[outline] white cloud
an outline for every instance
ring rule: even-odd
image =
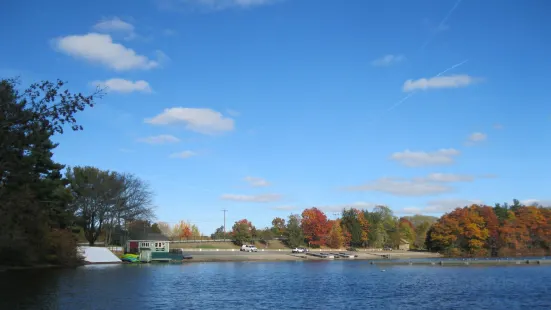
[[[91,33],[84,35],[72,35],[59,38],[52,40],[57,50],[75,58],[85,59],[90,62],[101,64],[117,71],[123,71],[135,69],[141,69],[146,70],[158,67],[160,65],[159,61],[151,60],[145,56],[137,54],[134,50],[130,49],[119,43],[114,43],[111,36],[107,34]]]
[[[434,182],[430,182],[419,179],[411,179],[411,180],[400,178],[381,178],[379,179],[364,185],[348,187],[347,189],[351,191],[371,191],[382,192],[397,196],[421,196],[438,194],[443,193],[450,192],[454,189],[449,186]]]
[[[375,60],[370,63],[374,66],[388,66],[394,64],[396,64],[406,59],[403,55],[393,55],[389,54]]]
[[[180,142],[180,139],[174,136],[170,135],[160,135],[156,136],[151,136],[143,138],[138,139],[139,142],[142,142],[150,144],[161,144],[172,143],[176,143]]]
[[[397,152],[391,155],[391,159],[397,161],[402,164],[409,167],[416,167],[436,165],[446,165],[454,163],[454,157],[461,153],[457,150],[453,149],[449,149],[441,149],[437,151],[433,152],[429,152],[415,151],[406,150],[403,152]]]
[[[128,80],[118,78],[115,78],[104,81],[95,81],[91,83],[95,86],[106,88],[106,91],[114,92],[127,93],[136,92],[151,93],[152,90],[148,82],[141,80],[135,81],[135,82]]]
[[[473,144],[485,141],[487,139],[487,135],[483,133],[477,132],[474,133],[470,135],[469,136],[467,140],[468,144]]]
[[[185,125],[186,129],[205,134],[213,134],[226,131],[232,131],[234,128],[234,120],[230,118],[224,117],[220,112],[205,108],[189,108],[178,107],[174,108],[165,109],[162,113],[152,118],[144,120],[147,123],[157,125],[162,125],[181,124]]]
[[[255,187],[265,187],[270,185],[270,183],[264,179],[262,178],[248,176],[243,179],[247,182],[252,186]]]
[[[546,207],[551,207],[551,199],[526,199],[521,201],[520,200],[521,204],[529,206],[537,204]]]
[[[243,195],[229,194],[225,194],[221,196],[221,199],[226,200],[244,202],[256,202],[263,203],[279,201],[281,199],[281,195],[277,194],[271,194],[249,195]]]
[[[174,153],[169,156],[171,158],[175,158],[186,159],[197,155],[196,153],[192,151],[187,150],[182,152],[176,153]]]
[[[497,130],[500,130],[504,128],[505,127],[501,124],[497,123],[498,124],[494,124],[493,128]]]
[[[420,178],[420,180],[424,180],[430,182],[440,182],[444,183],[459,182],[469,182],[474,181],[475,177],[471,175],[452,174],[446,173],[432,173],[427,176],[423,178]]]
[[[455,88],[464,87],[473,83],[478,80],[468,75],[453,75],[451,76],[441,76],[429,78],[430,79],[423,78],[416,80],[408,80],[404,83],[403,87],[403,91],[408,92],[418,90],[426,90],[432,88]]]

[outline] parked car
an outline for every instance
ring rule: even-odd
[[[251,252],[258,252],[258,249],[253,245],[242,245],[240,249],[240,251]]]
[[[390,247],[384,247],[383,250],[386,251],[391,251],[394,250]]]
[[[299,247],[292,249],[292,253],[303,253],[306,251],[302,248],[297,248]]]
[[[303,250],[303,252],[306,252],[304,253],[309,252],[309,249],[305,248],[304,248],[299,248]]]

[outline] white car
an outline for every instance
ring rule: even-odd
[[[294,248],[292,251],[292,253],[303,253],[306,251],[302,248]]]
[[[251,252],[258,252],[258,249],[253,245],[242,245],[241,249],[240,250],[240,251]]]

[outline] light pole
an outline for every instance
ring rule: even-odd
[[[223,234],[224,240],[225,242],[226,240],[226,212],[229,211],[225,209],[221,210],[224,212],[224,219],[223,230],[224,236]]]

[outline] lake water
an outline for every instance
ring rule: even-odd
[[[327,262],[305,262],[199,263],[190,263],[179,265],[97,265],[68,270],[37,270],[0,273],[0,309],[218,309],[449,309],[551,309],[551,266],[472,266],[458,267],[424,266],[383,266],[371,265],[365,261],[331,261]]]

